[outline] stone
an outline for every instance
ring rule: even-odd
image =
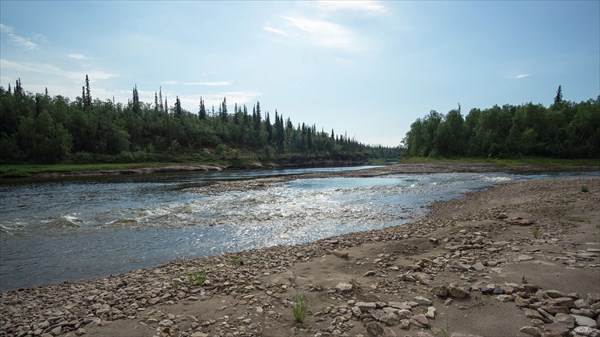
[[[75,332],[77,336],[79,336],[83,335],[87,333],[85,329],[81,328],[80,328],[75,331]]]
[[[556,323],[561,323],[566,325],[570,329],[574,327],[575,325],[575,318],[572,316],[568,314],[562,313],[557,313],[554,317],[553,322]]]
[[[165,319],[159,322],[159,326],[166,327],[171,327],[175,324],[174,323],[172,320],[168,319]]]
[[[432,301],[422,296],[417,296],[414,298],[415,302],[416,302],[421,305],[428,305],[428,306],[432,304]]]
[[[400,322],[400,317],[395,314],[391,313],[386,313],[382,318],[381,316],[380,321],[386,324],[386,325],[393,326],[398,325]]]
[[[597,322],[593,319],[588,317],[577,315],[571,315],[575,320],[577,325],[580,326],[587,326],[592,328],[596,328],[598,326]]]
[[[408,330],[410,327],[410,320],[408,319],[401,319],[400,322],[399,327],[404,330]]]
[[[416,314],[418,315],[413,315],[410,320],[411,325],[415,325],[422,328],[426,328],[430,325],[428,320],[426,316],[423,314]]]
[[[62,333],[62,327],[60,326],[56,326],[58,327],[53,328],[50,332],[52,335],[57,336]]]
[[[544,293],[551,298],[555,298],[566,297],[563,293],[557,290],[546,290]]]
[[[529,261],[534,259],[534,257],[528,255],[522,254],[523,255],[519,255],[516,259],[517,262],[528,261]]]
[[[390,307],[400,309],[406,309],[410,310],[411,308],[411,306],[406,302],[388,302],[387,306],[388,305]]]
[[[520,327],[519,332],[521,332],[527,334],[534,337],[541,337],[542,333],[542,332],[539,328],[531,326],[525,326],[521,328]]]
[[[532,319],[538,319],[542,320],[543,317],[542,316],[538,311],[526,308],[524,309],[525,315],[526,317]]]
[[[468,297],[469,293],[462,287],[455,284],[450,284],[448,287],[449,296],[456,299],[463,299]]]
[[[590,306],[586,299],[579,299],[574,302],[575,306],[579,309],[589,308]]]
[[[453,334],[449,337],[481,337],[483,336],[469,334],[454,332],[456,333],[451,333]]]
[[[377,274],[376,271],[371,270],[367,271],[367,272],[363,274],[363,277],[371,277],[376,275]]]
[[[369,310],[376,309],[377,306],[375,302],[358,302],[354,305],[357,307],[362,311],[364,312],[368,312]]]
[[[333,250],[333,254],[339,258],[348,258],[348,252],[334,251]]]
[[[383,337],[397,337],[397,336],[394,331],[390,328],[389,327],[385,327],[383,333]]]
[[[433,295],[438,296],[436,297],[444,298],[448,297],[449,293],[448,289],[446,286],[442,285],[443,286],[439,286],[433,287],[431,291]]]
[[[560,298],[556,298],[549,300],[552,303],[556,306],[563,307],[571,308],[575,308],[575,304],[573,299],[569,297],[558,297]]]
[[[593,337],[599,337],[600,335],[600,330],[585,326],[579,326],[574,329],[573,332],[580,336]]]
[[[543,325],[544,333],[551,334],[555,334],[561,336],[568,334],[569,330],[573,327],[570,327],[563,323],[551,323]]]
[[[477,271],[481,271],[485,270],[485,266],[480,262],[478,262],[476,263],[471,267]]]
[[[341,282],[336,285],[336,289],[341,292],[348,292],[352,291],[353,287],[353,285],[349,283]]]
[[[426,315],[427,318],[434,319],[436,314],[436,310],[435,307],[431,306],[429,306]]]
[[[353,315],[356,317],[360,317],[362,314],[362,312],[360,308],[356,306],[353,306],[351,310]]]
[[[412,314],[413,313],[409,310],[405,309],[401,309],[396,312],[396,314],[397,316],[402,319],[410,319],[410,318]]]
[[[192,333],[190,337],[208,337],[208,334],[205,333],[200,331],[195,331],[197,332]]]
[[[507,302],[514,301],[515,297],[512,295],[499,295],[495,298],[501,302]]]
[[[370,322],[366,325],[366,329],[367,335],[369,337],[382,337],[384,332],[383,328],[379,323],[375,322]]]

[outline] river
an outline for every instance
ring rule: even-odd
[[[150,268],[178,259],[199,257],[275,245],[293,245],[351,232],[372,230],[402,224],[422,216],[431,202],[459,197],[465,192],[488,188],[499,182],[528,179],[549,179],[559,176],[600,175],[596,173],[529,174],[481,173],[398,174],[383,177],[299,179],[277,183],[266,189],[220,192],[203,192],[202,186],[220,181],[327,171],[338,171],[364,168],[344,168],[205,172],[172,174],[91,177],[4,184],[0,184],[0,291],[32,286],[52,284],[70,280],[99,277],[141,268]]]

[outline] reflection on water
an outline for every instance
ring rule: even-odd
[[[60,282],[64,280],[102,276],[134,269],[155,266],[175,259],[197,257],[266,246],[297,244],[345,233],[377,229],[404,223],[422,215],[423,207],[434,201],[455,198],[467,191],[486,188],[495,183],[516,179],[537,179],[550,177],[545,175],[475,174],[464,173],[450,174],[400,175],[372,178],[340,178],[302,179],[276,184],[267,189],[204,194],[187,190],[181,187],[197,186],[216,180],[248,178],[265,175],[265,171],[249,172],[121,177],[111,177],[106,179],[61,181],[20,185],[0,185],[0,194],[2,198],[0,226],[0,290],[26,286]],[[283,175],[298,172],[287,170]]]

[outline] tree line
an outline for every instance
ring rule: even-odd
[[[228,105],[226,96],[217,108],[207,108],[203,99],[199,100],[198,111],[192,112],[183,109],[178,96],[171,107],[159,88],[153,103],[140,102],[137,86],[133,87],[131,99],[125,104],[109,100],[93,99],[87,74],[81,96],[72,101],[68,98],[60,95],[51,97],[46,89],[45,94],[25,92],[19,78],[13,88],[0,87],[0,163],[32,163],[129,161],[168,161],[177,159],[241,161],[245,160],[284,161],[298,163],[313,160],[337,160],[362,161],[377,158],[399,158],[400,148],[367,146],[346,135],[317,129],[315,125],[295,124],[276,110],[272,113],[263,111],[258,101],[250,109],[245,105]]]
[[[600,158],[600,97],[577,103],[563,100],[561,87],[559,86],[553,104],[548,107],[538,104],[528,103],[517,106],[508,104],[501,107],[497,105],[487,109],[474,108],[463,119],[460,106],[450,111],[445,115],[434,111],[412,123],[409,131],[404,139],[405,155],[423,157],[456,157],[460,156],[491,157],[505,157],[538,156],[560,158]]]

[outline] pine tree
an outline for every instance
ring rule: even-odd
[[[85,95],[83,99],[84,101],[84,109],[91,109],[92,107],[92,100],[90,86],[89,78],[87,74],[86,73],[85,84]]]
[[[182,109],[180,100],[177,95],[176,98],[175,108],[174,106],[175,111],[174,112],[175,116],[180,117],[182,116]]]
[[[154,109],[155,113],[157,113],[159,109],[158,96],[157,92],[155,91],[154,105]]]
[[[199,109],[198,114],[200,120],[206,120],[207,115],[206,114],[206,110],[204,102],[202,97],[200,97]]]
[[[165,109],[163,105],[162,93],[162,89],[163,88],[159,87],[159,101],[160,105],[159,109],[161,112],[165,112]]]
[[[555,105],[559,105],[563,102],[563,98],[561,85],[559,85],[556,95],[554,99],[554,103]]]
[[[141,112],[141,110],[139,100],[139,96],[137,88],[137,85],[134,85],[133,91],[132,106],[132,111],[136,114],[140,114]]]

